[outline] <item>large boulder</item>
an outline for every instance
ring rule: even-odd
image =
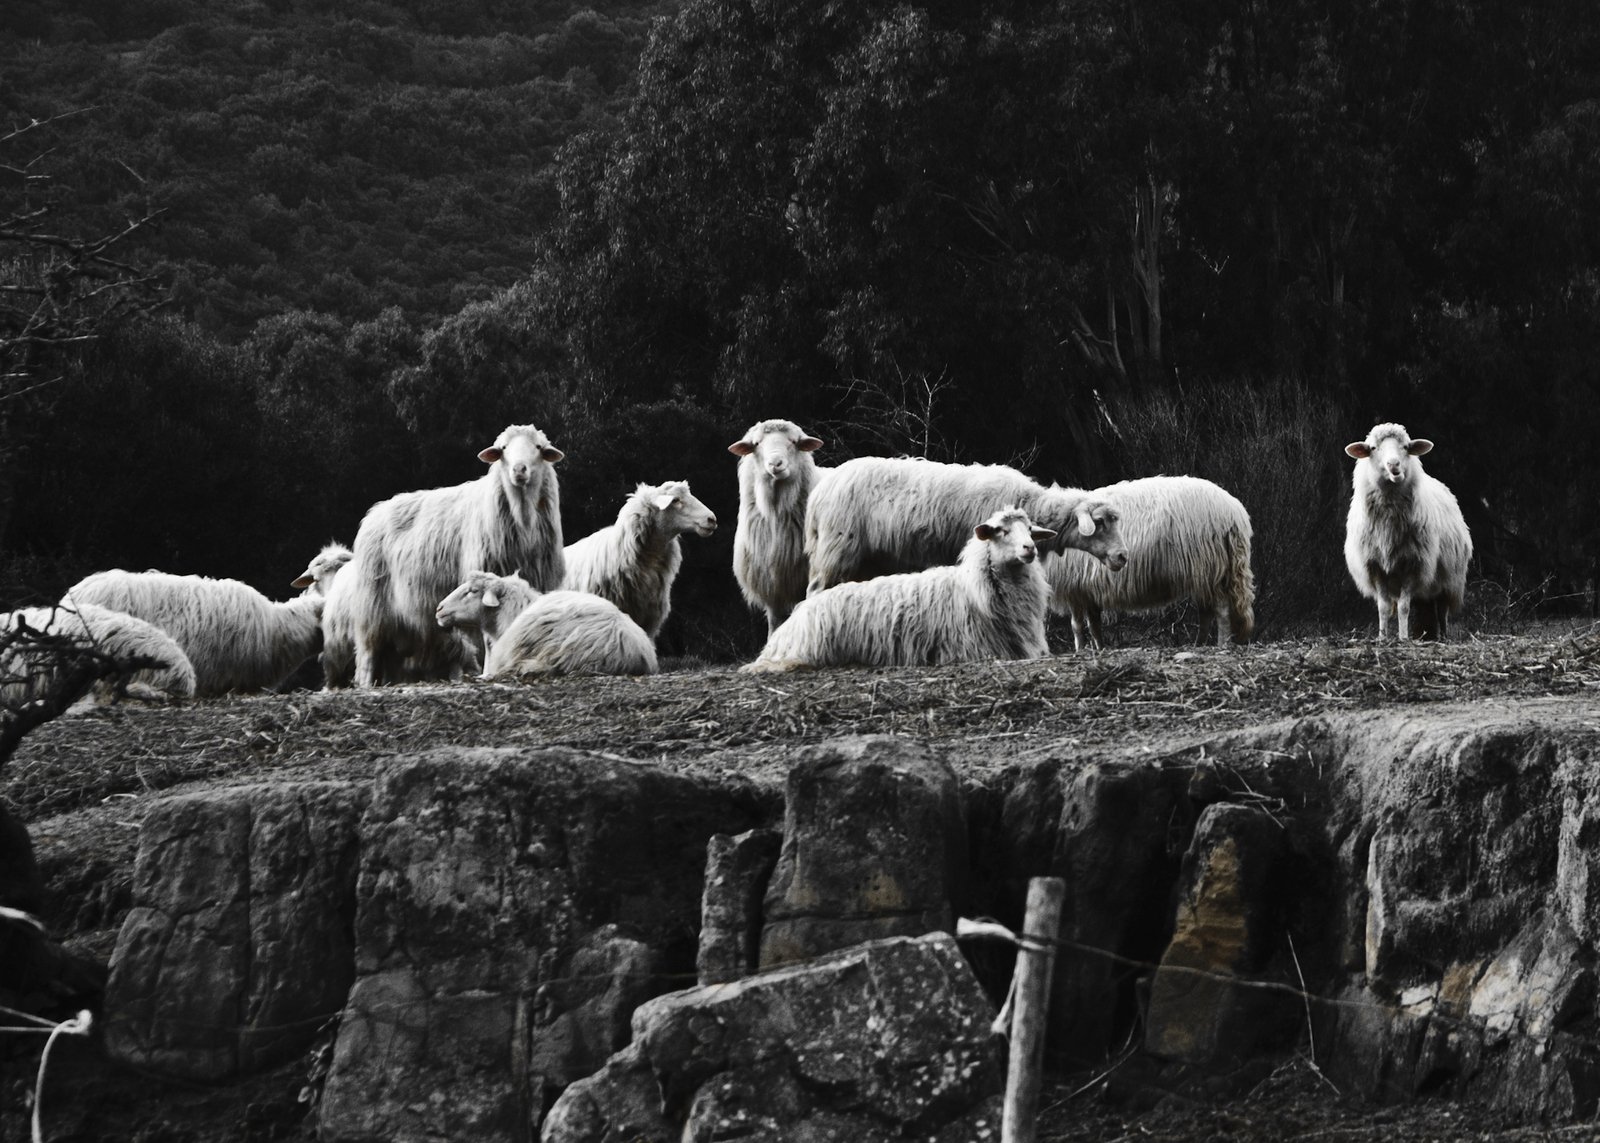
[[[326,1141],[471,1139],[479,1143],[530,1138],[554,1092],[595,1068],[626,1042],[630,1010],[646,997],[693,979],[706,845],[711,835],[747,831],[770,818],[770,800],[754,785],[735,778],[694,776],[563,748],[532,750],[447,750],[389,763],[380,773],[366,822],[356,922],[357,972],[320,1106],[319,1137]]]
[[[762,968],[789,964],[867,940],[950,929],[967,899],[968,842],[966,817],[959,782],[949,763],[922,743],[889,735],[838,739],[803,750],[787,778],[782,850],[766,892],[760,954]]]
[[[698,987],[655,998],[634,1013],[634,1042],[595,1075],[569,1087],[552,1109],[541,1137],[544,1143],[709,1143],[718,1139],[751,1138],[876,1143],[909,1138],[974,1139],[999,1136],[996,1099],[1004,1083],[1003,1044],[989,1031],[994,1012],[951,937],[939,933],[873,942],[729,984]]]
[[[310,782],[287,785],[236,787],[164,799],[153,806],[143,820],[134,878],[134,901],[113,953],[105,1007],[105,1042],[112,1057],[142,1069],[191,1080],[217,1081],[279,1064],[307,1048],[323,1023],[340,1012],[355,971],[350,933],[354,919],[358,823],[367,799],[367,789],[349,784]]]

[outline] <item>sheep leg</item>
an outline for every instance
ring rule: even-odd
[[[355,651],[355,663],[354,686],[358,688],[371,688],[376,685],[375,672],[375,651],[365,639],[358,639]]]
[[[1449,605],[1442,597],[1433,603],[1435,617],[1434,632],[1435,638],[1442,643],[1447,637]]]
[[[768,621],[768,635],[772,633],[788,619],[792,611],[792,607],[781,607],[769,605],[766,609]]]
[[[1388,633],[1390,616],[1394,606],[1392,601],[1380,593],[1377,597],[1378,637],[1380,641],[1387,639]]]
[[[1092,640],[1088,627],[1088,616],[1087,609],[1078,605],[1069,605],[1074,643],[1074,650],[1080,652],[1084,650],[1086,641]]]
[[[1228,613],[1228,609],[1225,604],[1212,609],[1208,614],[1208,622],[1215,623],[1215,643],[1218,648],[1228,647],[1230,623],[1226,617]]]
[[[1401,641],[1409,641],[1411,637],[1411,624],[1412,598],[1409,591],[1401,594],[1397,602],[1397,627],[1396,638]]]

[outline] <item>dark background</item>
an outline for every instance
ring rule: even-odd
[[[10,0],[0,10],[0,132],[44,121],[0,143],[0,217],[46,203],[48,220],[0,234],[0,288],[70,275],[38,235],[103,236],[159,211],[116,246],[140,304],[84,313],[94,339],[39,348],[0,322],[0,605],[48,600],[86,572],[113,565],[242,578],[278,598],[324,540],[351,540],[367,506],[397,492],[476,478],[477,454],[507,422],[536,422],[568,453],[560,472],[569,540],[608,522],[635,482],[687,479],[724,522],[713,541],[690,539],[664,648],[719,659],[749,654],[763,629],[739,602],[729,565],[738,490],[726,445],[758,418],[789,417],[829,441],[820,463],[872,452],[1018,464],[1039,478],[1092,486],[1159,472],[1209,476],[1241,497],[1255,520],[1259,635],[1328,633],[1372,623],[1340,558],[1349,464],[1341,446],[1388,419],[1438,443],[1426,463],[1460,498],[1477,546],[1466,626],[1485,630],[1593,612],[1599,550],[1600,14],[1565,0],[1347,2],[791,3],[704,0],[646,5],[385,0]]]

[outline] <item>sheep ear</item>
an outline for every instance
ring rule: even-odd
[[[541,458],[551,464],[558,463],[564,459],[564,452],[552,446],[546,446],[540,449]]]
[[[1040,527],[1033,527],[1030,531],[1031,538],[1037,544],[1041,544],[1053,538],[1058,534],[1053,530]]]
[[[1352,442],[1346,446],[1344,451],[1350,456],[1357,459],[1363,459],[1368,458],[1371,454],[1371,449],[1364,441]]]
[[[493,608],[499,606],[500,600],[498,593],[493,588],[489,588],[484,591],[482,598],[484,606]]]
[[[481,451],[478,455],[479,459],[487,464],[492,464],[501,459],[503,455],[501,448],[491,446]]]
[[[800,451],[807,452],[815,451],[822,448],[825,442],[819,438],[808,436],[802,436],[797,442],[797,447]]]
[[[670,494],[660,494],[652,499],[653,506],[659,511],[665,511],[669,509],[675,501],[676,497]]]
[[[728,446],[728,451],[734,455],[741,457],[749,455],[755,451],[755,446],[749,442],[742,439],[733,443]]]
[[[1091,512],[1084,508],[1080,508],[1076,514],[1079,535],[1087,537],[1094,534],[1096,530],[1096,523]]]
[[[304,588],[308,587],[315,582],[314,577],[309,574],[304,574],[291,581],[291,586],[297,588]]]
[[[976,526],[974,533],[977,539],[984,541],[990,541],[994,539],[998,533],[997,529],[986,523],[983,523]]]
[[[1423,438],[1418,438],[1411,441],[1407,448],[1408,455],[1417,456],[1425,455],[1433,449],[1434,445],[1431,440]]]

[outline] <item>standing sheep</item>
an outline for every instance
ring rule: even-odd
[[[0,701],[16,705],[46,696],[54,685],[64,664],[58,650],[30,642],[17,632],[24,626],[39,634],[64,636],[111,658],[124,661],[147,660],[159,665],[143,667],[131,674],[128,685],[135,694],[167,698],[190,698],[196,693],[196,672],[177,641],[156,626],[136,617],[89,603],[23,609],[0,616]],[[102,699],[113,693],[110,683],[96,683],[95,692]]]
[[[565,572],[557,480],[553,466],[564,457],[534,425],[512,425],[477,456],[491,467],[481,478],[457,486],[405,493],[374,505],[364,517],[355,540],[353,560],[332,580],[324,620],[326,685],[369,687],[378,683],[457,675],[474,657],[470,646],[436,627],[435,606],[472,570],[483,569],[502,574],[521,571],[536,590],[558,587]]]
[[[1054,531],[1033,526],[1026,512],[1008,506],[977,525],[955,565],[843,584],[798,603],[791,617],[771,634],[759,658],[743,669],[758,672],[853,664],[873,666],[930,665],[990,659],[1038,658],[1048,653],[1045,633],[1048,587],[1036,560],[1037,546],[1055,537]]]
[[[1247,510],[1236,498],[1211,481],[1187,476],[1159,476],[1121,482],[1092,492],[1116,504],[1121,514],[1121,537],[1127,549],[1127,567],[1115,576],[1082,553],[1068,550],[1046,560],[1044,570],[1053,591],[1053,606],[1071,613],[1075,647],[1102,646],[1101,608],[1129,611],[1153,609],[1191,598],[1216,620],[1216,643],[1247,643],[1253,632],[1254,581],[1251,566],[1252,527]]]
[[[671,481],[655,486],[640,484],[620,510],[615,523],[567,546],[564,586],[566,590],[588,592],[609,600],[637,622],[653,640],[657,638],[671,608],[670,592],[683,560],[678,536],[691,531],[705,538],[717,529],[717,517],[691,493],[687,482]]]
[[[793,422],[778,419],[758,422],[739,440],[728,446],[728,451],[741,458],[738,467],[740,502],[734,544],[734,572],[744,597],[753,609],[765,609],[770,635],[806,595],[807,564],[803,545],[807,503],[829,470],[818,467],[810,454],[824,446],[822,440],[807,434]]]
[[[63,599],[64,604],[92,604],[140,618],[168,633],[185,652],[195,671],[197,697],[275,689],[318,650],[321,640],[322,595],[309,593],[276,603],[242,581],[153,571],[135,572],[116,569],[91,574],[69,589]]]
[[[1118,510],[1111,502],[1083,490],[1040,485],[1016,469],[999,465],[958,465],[913,458],[868,458],[853,459],[830,470],[827,482],[812,495],[806,514],[804,548],[809,561],[808,593],[814,595],[843,582],[932,567],[954,561],[967,543],[972,521],[982,519],[1005,506],[1016,506],[1057,537],[1050,550],[1081,549],[1118,571],[1127,560],[1118,530]]]
[[[1384,423],[1373,426],[1365,440],[1346,445],[1345,452],[1356,460],[1344,551],[1347,567],[1358,591],[1377,602],[1379,639],[1387,638],[1390,615],[1397,616],[1397,639],[1410,639],[1413,604],[1423,605],[1419,618],[1423,636],[1446,637],[1449,615],[1461,607],[1473,542],[1456,499],[1446,485],[1427,474],[1418,458],[1434,448],[1430,439],[1411,439],[1402,424]]]

